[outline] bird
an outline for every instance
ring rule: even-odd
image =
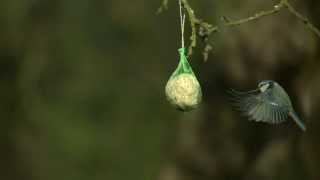
[[[285,122],[290,116],[295,123],[299,126],[302,131],[306,131],[306,127],[302,120],[299,117],[292,105],[290,98],[284,89],[276,82],[272,80],[264,80],[260,82],[259,81],[257,89],[245,92],[246,91],[239,91],[232,89],[229,90],[230,95],[231,94],[233,105],[251,120],[258,122],[263,122],[271,124],[277,124]]]

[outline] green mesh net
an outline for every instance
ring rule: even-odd
[[[176,69],[170,77],[166,85],[166,86],[165,90],[168,101],[173,105],[179,110],[184,111],[189,111],[197,107],[201,101],[202,97],[201,87],[185,55],[185,48],[181,48],[177,51],[179,51],[180,57],[179,63]]]

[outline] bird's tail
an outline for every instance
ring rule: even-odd
[[[298,116],[294,111],[290,111],[289,115],[290,115],[297,125],[304,131],[306,131],[306,127],[299,117]]]

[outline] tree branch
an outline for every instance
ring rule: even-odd
[[[193,48],[196,47],[197,41],[197,35],[203,38],[207,37],[209,35],[213,32],[218,30],[218,28],[217,27],[213,27],[212,25],[208,23],[203,21],[195,16],[194,12],[187,0],[181,0],[182,4],[184,8],[187,12],[189,19],[191,28],[192,32],[191,30],[190,44],[188,48],[188,56],[192,55],[193,51]],[[200,34],[200,29],[202,30]],[[199,31],[199,35],[198,33]]]
[[[296,10],[287,0],[283,0],[285,6],[289,11],[290,12],[297,18],[305,24],[307,28],[317,36],[318,36],[319,39],[320,37],[320,33],[319,29],[314,26],[310,21]]]
[[[201,37],[205,41],[205,46],[203,52],[204,59],[206,60],[210,51],[212,50],[212,46],[210,42],[208,37],[214,32],[218,32],[220,27],[215,26],[196,17],[193,10],[189,4],[187,0],[181,0],[182,4],[184,8],[187,12],[188,16],[190,22],[191,30],[190,44],[188,48],[188,56],[192,55],[193,49],[197,44],[197,36]],[[274,5],[273,9],[258,12],[252,16],[238,20],[234,21],[229,20],[227,17],[223,16],[224,25],[230,27],[237,26],[246,23],[257,20],[263,17],[278,13],[280,11],[283,9],[286,9],[298,19],[304,23],[308,29],[312,32],[320,39],[320,30],[313,25],[308,19],[301,14],[290,4],[288,0],[280,0],[279,4]],[[168,0],[163,0],[162,5],[157,12],[161,12],[163,9],[167,9]]]
[[[225,17],[223,17],[224,22],[225,20],[225,25],[228,26],[234,26],[241,25],[241,24],[256,20],[262,18],[262,17],[271,15],[279,12],[283,7],[284,6],[281,2],[276,5],[275,5],[273,9],[269,10],[261,11],[257,13],[252,16],[242,19],[234,21],[231,21]]]

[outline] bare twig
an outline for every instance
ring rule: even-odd
[[[278,4],[274,6],[274,8],[270,10],[264,11],[259,12],[254,15],[247,18],[242,19],[235,21],[226,20],[224,17],[225,25],[228,26],[234,26],[238,25],[262,18],[262,17],[274,14],[285,8],[288,9],[291,14],[292,14],[307,26],[307,28],[317,36],[320,38],[320,30],[313,25],[308,19],[301,14],[290,4],[288,0],[281,0]]]
[[[276,13],[280,11],[283,7],[283,3],[280,2],[279,4],[275,5],[273,9],[269,10],[261,11],[257,13],[252,16],[242,19],[235,21],[231,21],[225,17],[222,19],[225,21],[225,25],[228,26],[234,26],[241,25],[241,24],[256,20],[262,18],[262,17],[271,15]]]
[[[217,31],[218,29],[218,27],[212,25],[206,22],[201,20],[196,17],[193,10],[188,2],[188,0],[181,0],[183,6],[187,12],[189,18],[191,29],[190,46],[189,44],[188,51],[188,56],[191,56],[193,52],[193,48],[196,47],[197,41],[197,35],[203,38],[203,39],[207,37],[213,32]],[[206,45],[207,49],[211,49],[213,48],[209,48],[209,44]],[[202,33],[200,33],[200,29],[202,29]],[[207,56],[208,53],[206,53],[206,56]],[[206,57],[204,58],[207,59]]]
[[[192,55],[193,49],[197,43],[197,36],[201,37],[205,43],[205,47],[203,53],[205,61],[208,57],[209,51],[213,48],[209,41],[208,36],[215,32],[219,32],[219,27],[215,26],[196,17],[193,10],[189,4],[187,0],[181,0],[183,6],[187,12],[188,16],[190,22],[191,30],[190,44],[188,50],[188,56]],[[308,29],[312,32],[320,39],[320,30],[313,25],[308,19],[301,14],[290,4],[288,0],[279,0],[281,1],[272,8],[273,9],[258,12],[252,16],[238,20],[232,21],[227,18],[223,16],[224,24],[225,26],[232,27],[236,26],[253,21],[257,20],[263,17],[275,14],[284,9],[286,9],[298,19],[304,23]],[[163,0],[162,7],[160,7],[162,12],[163,7],[167,7],[168,0]]]
[[[319,39],[320,37],[320,33],[319,29],[314,26],[310,21],[296,10],[287,0],[283,0],[285,6],[289,11],[290,12],[297,18],[305,24],[307,28],[317,36],[318,36]]]
[[[194,12],[190,5],[189,4],[187,0],[181,0],[183,6],[187,12],[189,18],[191,29],[191,35],[190,39],[191,41],[188,50],[188,55],[189,57],[192,53],[194,47],[196,47],[197,37],[196,23],[198,20],[194,14]]]

